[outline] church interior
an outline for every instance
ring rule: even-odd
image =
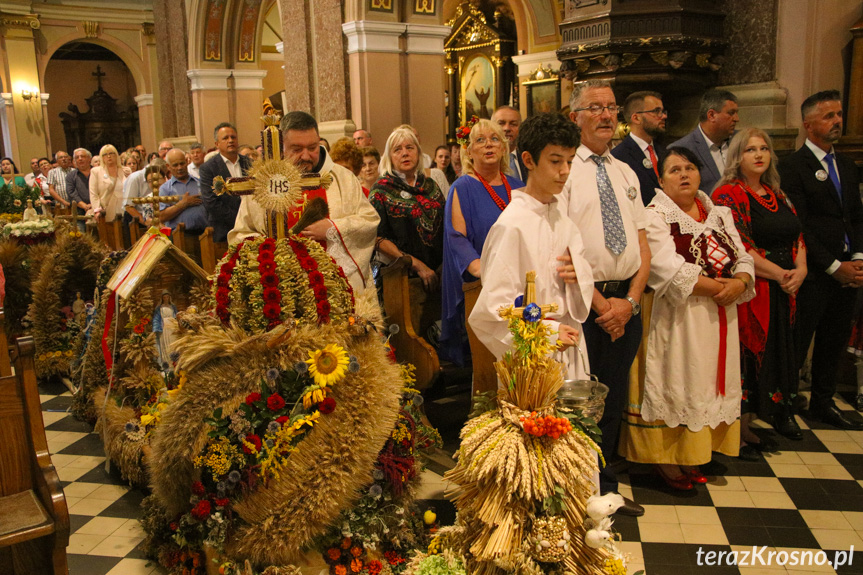
[[[438,348],[441,312],[417,277],[416,254],[399,245],[392,264],[364,256],[373,278],[367,278],[345,231],[341,240],[354,272],[326,246],[341,230],[335,224],[322,240],[289,231],[315,220],[280,219],[281,199],[266,200],[266,231],[237,244],[190,222],[159,229],[159,217],[189,199],[159,191],[202,167],[193,150],[219,155],[223,126],[253,155],[208,183],[215,200],[253,201],[272,189],[313,190],[345,185],[322,174],[338,141],[385,156],[391,133],[406,124],[426,155],[459,148],[465,128],[512,109],[523,123],[540,114],[575,118],[580,84],[609,86],[619,107],[634,92],[660,93],[665,147],[699,128],[705,93],[717,90],[734,95],[738,128],[763,130],[779,165],[807,143],[806,103],[812,94],[838,90],[842,131],[832,150],[855,166],[858,183],[863,165],[863,0],[0,0],[0,159],[13,163],[0,199],[0,391],[0,575],[56,573],[78,575],[221,574],[251,575],[448,574],[863,574],[863,419],[846,428],[804,416],[819,362],[804,362],[792,414],[800,435],[791,439],[766,421],[753,421],[753,432],[774,446],[748,458],[715,453],[688,489],[676,489],[652,464],[602,459],[595,421],[554,411],[555,390],[537,404],[505,388],[503,374],[537,387],[558,368],[518,346],[545,350],[527,312],[551,313],[550,302],[533,299],[530,278],[511,318],[513,353],[499,362],[465,321],[481,294],[481,282],[458,279],[462,328],[473,362],[450,361]],[[150,155],[133,163],[151,197],[125,203],[153,216],[147,223],[77,209],[35,210],[54,186],[49,170],[76,168],[79,149],[108,168],[109,146],[122,170],[135,147]],[[843,345],[830,402],[848,419],[863,410],[863,346]],[[321,141],[320,174],[287,165],[284,120],[297,110],[312,116]],[[616,471],[618,493],[643,511],[592,515],[594,477],[606,463]],[[16,182],[39,176],[44,161],[45,195]],[[559,428],[533,433],[537,409]],[[613,128],[612,147],[631,132],[627,117]],[[323,220],[342,221],[331,195]],[[846,323],[860,325],[862,293]],[[161,181],[149,182],[153,165],[161,165]],[[354,273],[372,287],[360,294]],[[649,173],[662,166],[640,158]],[[639,378],[638,358],[628,377]],[[608,536],[594,546],[597,529]]]

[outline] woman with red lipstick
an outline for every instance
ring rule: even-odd
[[[741,440],[746,443],[741,449],[741,458],[759,460],[757,451],[768,451],[777,447],[774,441],[761,439],[750,430],[750,423],[756,416],[771,423],[780,434],[791,439],[802,440],[802,433],[794,417],[793,400],[799,387],[793,326],[796,294],[808,272],[801,225],[790,202],[780,189],[776,158],[770,137],[761,129],[749,128],[737,133],[730,142],[724,175],[713,195],[714,202],[731,208],[735,223],[748,252],[755,260],[757,297],[740,307],[740,339],[743,356],[743,388]]]
[[[654,464],[657,472],[672,489],[691,490],[694,484],[708,481],[697,467],[711,461],[713,451],[737,457],[740,443],[740,353],[737,324],[737,305],[754,297],[754,269],[752,257],[746,253],[728,208],[714,205],[706,194],[698,189],[701,183],[699,160],[689,149],[671,148],[662,163],[659,182],[662,187],[647,208],[647,233],[652,255],[649,284],[655,291],[649,330],[643,391],[640,398],[631,397],[632,411],[640,409],[640,416],[646,423],[633,435],[634,461]]]

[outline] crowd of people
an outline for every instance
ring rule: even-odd
[[[548,317],[568,379],[585,379],[590,372],[610,388],[600,427],[602,455],[609,464],[620,458],[652,465],[669,487],[686,491],[707,480],[699,467],[709,462],[714,451],[751,460],[777,448],[776,440],[752,430],[757,417],[791,440],[803,438],[795,416],[800,411],[799,370],[814,340],[808,417],[844,429],[863,429],[863,421],[839,410],[833,400],[841,356],[849,342],[863,278],[863,212],[855,163],[832,149],[842,132],[842,104],[838,91],[818,92],[805,100],[801,110],[806,142],[780,163],[767,132],[754,127],[738,130],[738,100],[732,92],[711,89],[702,97],[698,124],[687,136],[663,147],[668,114],[660,93],[644,90],[628,95],[620,107],[609,83],[587,80],[574,86],[568,115],[540,114],[523,121],[517,109],[506,106],[458,131],[459,141],[425,153],[416,130],[407,124],[394,128],[379,151],[367,129],[329,144],[321,139],[315,118],[303,112],[288,112],[281,122],[284,157],[303,172],[331,176],[329,188],[307,191],[307,200],[321,196],[328,204],[328,215],[303,228],[302,234],[322,243],[344,271],[355,292],[376,289],[373,270],[396,260],[408,261],[417,299],[426,311],[421,327],[442,358],[462,366],[471,361],[465,322],[497,357],[511,346],[511,336],[496,309],[517,302],[527,271],[536,271],[538,300],[559,305]],[[152,195],[173,197],[159,204],[158,221],[174,229],[181,221],[191,234],[212,226],[215,241],[235,242],[272,229],[271,215],[249,198],[214,194],[213,180],[246,175],[262,149],[240,145],[235,127],[225,122],[215,128],[210,152],[201,143],[180,151],[164,140],[150,156],[141,145],[121,153],[106,144],[96,159],[84,148],[30,161],[32,173],[20,178],[10,158],[0,161],[3,180],[40,186],[46,203],[151,226],[156,217],[151,204],[132,201]],[[464,283],[482,279],[482,292],[469,318],[465,318]],[[602,493],[618,491],[612,464],[599,474]],[[630,128],[627,136],[612,148],[620,115]],[[644,511],[629,500],[621,512],[637,515]],[[299,214],[291,212],[284,224],[293,227]]]

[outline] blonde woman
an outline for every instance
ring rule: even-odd
[[[118,153],[115,147],[109,144],[102,147],[99,154],[100,164],[92,168],[89,181],[90,199],[94,214],[104,213],[106,221],[112,221],[119,215],[123,214],[123,185],[125,180],[131,173],[128,167],[120,166]]]

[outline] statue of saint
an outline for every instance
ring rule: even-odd
[[[81,292],[76,290],[76,298],[72,305],[72,311],[75,320],[82,329],[85,325],[86,319],[86,305],[81,296]]]
[[[168,290],[163,290],[160,303],[154,309],[152,322],[153,330],[156,335],[156,344],[160,369],[168,372],[171,368],[171,361],[170,357],[173,343],[176,337],[176,330],[177,326],[176,321],[177,310],[175,306],[172,302],[172,296]]]
[[[38,220],[38,214],[34,208],[33,203],[31,199],[27,199],[26,206],[21,219],[25,222]]]

